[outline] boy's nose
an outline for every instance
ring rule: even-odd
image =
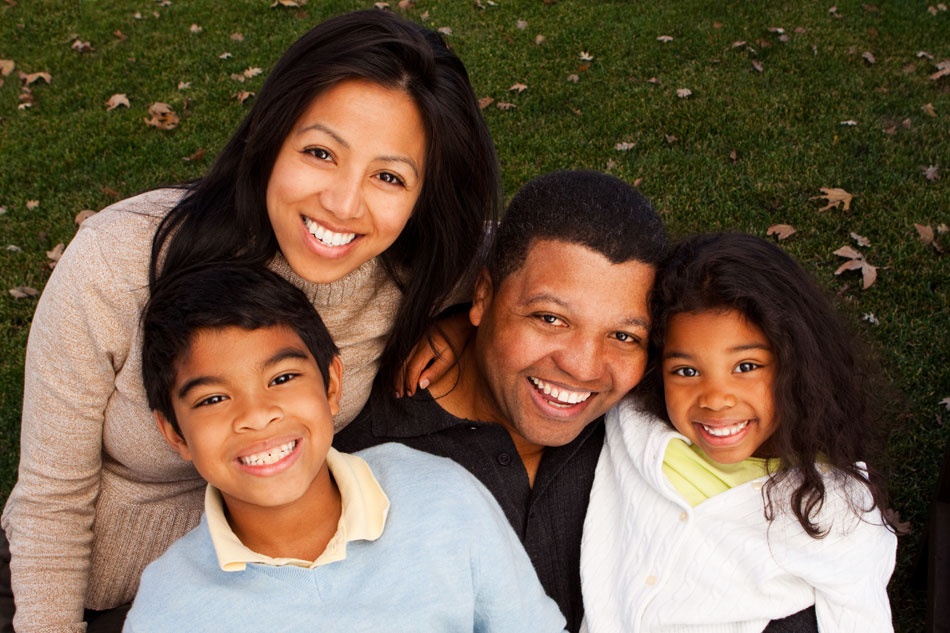
[[[270,424],[279,420],[284,416],[280,407],[266,399],[262,399],[254,402],[249,402],[235,419],[235,430],[252,430],[264,428]]]

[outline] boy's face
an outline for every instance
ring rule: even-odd
[[[178,365],[171,398],[181,431],[180,436],[160,413],[156,413],[162,434],[184,459],[192,461],[203,478],[218,489],[232,513],[242,504],[273,508],[294,502],[304,496],[317,481],[329,480],[325,460],[333,435],[332,416],[338,412],[341,369],[339,357],[331,363],[329,385],[325,385],[316,361],[295,331],[282,325],[251,330],[234,327],[200,330]]]

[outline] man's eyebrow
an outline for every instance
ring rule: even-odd
[[[538,303],[552,303],[562,308],[569,309],[572,305],[558,296],[543,292],[527,297],[522,303],[523,306],[528,307]],[[637,326],[649,329],[649,319],[645,317],[638,317],[633,316],[622,319],[619,323],[619,326]]]
[[[318,122],[316,122],[299,129],[294,133],[299,136],[311,130],[319,130],[331,136],[334,140],[348,150],[351,146],[332,129]],[[419,178],[419,170],[418,166],[412,158],[404,156],[387,156],[377,156],[375,160],[393,162],[393,161],[407,164],[413,171],[416,178]]]

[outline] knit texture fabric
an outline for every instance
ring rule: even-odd
[[[822,540],[808,536],[788,507],[789,484],[772,491],[776,517],[771,524],[764,517],[762,491],[764,477],[739,485],[692,508],[662,474],[662,460],[667,444],[674,438],[686,439],[663,421],[638,409],[637,402],[628,397],[606,415],[606,441],[596,470],[582,539],[581,574],[587,630],[591,633],[651,632],[760,633],[772,619],[782,618],[815,604],[819,632],[893,632],[886,586],[895,562],[896,536],[885,527],[878,509],[857,515],[851,510],[849,499],[859,508],[870,508],[870,494],[865,486],[829,469],[824,475],[826,498],[817,519],[821,528],[830,531]]]
[[[142,388],[140,312],[148,296],[147,277],[152,240],[159,221],[180,199],[183,190],[161,189],[119,202],[84,222],[55,269],[38,303],[30,333],[26,357],[19,477],[5,507],[1,523],[10,542],[12,583],[17,611],[14,625],[19,633],[84,632],[83,608],[106,609],[133,600],[141,571],[177,539],[197,525],[201,515],[203,483],[190,463],[182,461],[160,436]],[[313,285],[294,274],[280,255],[270,266],[304,291],[320,313],[340,349],[344,368],[341,410],[333,421],[339,429],[352,419],[367,400],[380,355],[402,295],[374,259],[335,283]]]
[[[398,632],[403,631],[521,633],[563,631],[564,620],[553,601],[545,595],[529,560],[493,496],[469,473],[450,461],[395,444],[385,444],[360,452],[390,499],[390,512],[382,535],[375,541],[349,541],[345,559],[310,569],[290,565],[278,567],[251,562],[244,571],[226,572],[220,569],[205,521],[173,546],[144,572],[141,588],[123,629],[129,633],[244,631]]]

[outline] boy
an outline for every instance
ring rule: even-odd
[[[143,377],[150,406],[166,441],[208,481],[203,522],[147,568],[125,626],[126,631],[214,630],[429,631],[561,631],[565,622],[552,601],[545,596],[528,558],[491,495],[468,473],[447,461],[390,443],[350,456],[332,450],[332,415],[338,410],[342,367],[328,332],[304,294],[274,273],[238,265],[215,265],[163,281],[153,294],[144,312]]]

